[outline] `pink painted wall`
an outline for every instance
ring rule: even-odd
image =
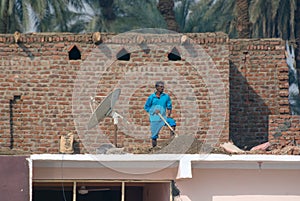
[[[176,186],[180,189],[182,201],[249,201],[255,200],[272,201],[276,200],[285,201],[293,201],[300,200],[299,182],[300,180],[300,170],[268,170],[264,169],[260,170],[240,169],[193,169],[193,179],[186,179],[176,180]],[[176,178],[177,168],[167,168],[154,172],[146,174],[133,174],[134,170],[131,170],[129,175],[129,170],[116,171],[112,169],[98,168],[90,168],[86,169],[74,168],[67,168],[63,170],[63,176],[61,168],[34,168],[33,179],[95,179],[140,180],[172,180]],[[254,195],[257,199],[253,199]]]
[[[183,200],[200,201],[226,201],[248,201],[251,199],[246,199],[246,195],[273,195],[273,196],[265,197],[264,201],[271,200],[269,201],[274,201],[274,196],[283,196],[294,195],[300,201],[299,180],[300,182],[300,170],[252,170],[242,169],[238,170],[222,169],[193,169],[193,179],[177,180],[176,184],[180,190],[182,195],[187,198]],[[234,199],[238,196],[244,196],[242,200]],[[286,199],[282,197],[281,201],[290,201],[290,199]],[[223,197],[228,196],[230,197]]]
[[[94,168],[85,169],[75,168],[63,168],[63,172],[61,168],[34,168],[33,173],[33,179],[96,179],[100,180],[104,179],[129,180],[133,179],[138,180],[171,180],[175,178],[177,173],[177,168],[169,169],[162,169],[159,171],[149,170],[144,170],[144,174],[141,170],[128,169],[124,169]]]
[[[28,163],[25,159],[29,156],[0,156],[0,182],[1,180],[0,187],[0,200],[3,201],[27,201],[29,198],[29,178]]]
[[[300,196],[286,196],[282,195],[278,196],[264,195],[254,195],[256,196],[250,195],[245,195],[243,196],[215,196],[213,199],[213,201],[255,201],[253,200],[258,201],[298,201],[300,200]]]

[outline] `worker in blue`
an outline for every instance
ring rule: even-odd
[[[176,124],[175,119],[171,118],[172,108],[172,102],[170,97],[168,94],[164,93],[164,86],[165,86],[163,81],[157,81],[155,84],[156,91],[148,97],[148,98],[144,106],[144,108],[149,114],[150,126],[152,143],[152,147],[156,147],[157,145],[157,141],[158,135],[161,129],[165,124],[158,114],[159,113],[165,118],[168,124],[175,130]],[[171,130],[170,133],[171,137],[175,134]]]

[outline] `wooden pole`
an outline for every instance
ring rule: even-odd
[[[114,142],[116,148],[117,146],[117,134],[118,128],[117,124],[114,124]]]

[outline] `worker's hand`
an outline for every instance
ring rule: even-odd
[[[157,109],[157,111],[156,109],[154,113],[156,114],[160,113],[160,110]]]

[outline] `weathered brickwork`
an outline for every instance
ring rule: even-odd
[[[150,145],[148,115],[143,109],[144,101],[154,91],[153,83],[162,77],[166,84],[166,90],[171,96],[174,108],[173,116],[177,121],[179,134],[195,134],[196,139],[209,144],[217,144],[231,139],[240,147],[251,147],[268,140],[268,136],[270,115],[289,115],[288,96],[288,71],[284,56],[284,41],[275,39],[265,40],[230,40],[224,33],[188,34],[190,41],[183,44],[177,34],[165,36],[146,35],[141,38],[136,36],[119,38],[111,34],[102,34],[102,42],[99,46],[93,43],[91,34],[30,34],[22,35],[19,44],[15,44],[12,35],[0,35],[0,113],[0,151],[4,153],[9,150],[13,150],[26,153],[59,153],[60,136],[73,132],[75,136],[75,149],[77,153],[93,152],[102,143],[109,142],[114,143],[115,129],[112,118],[107,118],[94,129],[88,130],[84,127],[91,113],[90,96],[94,96],[98,103],[115,88],[123,88],[116,108],[129,122],[119,120],[117,145],[131,151]],[[80,52],[81,60],[69,60],[69,53],[75,45]],[[117,54],[124,50],[130,53],[130,61],[116,60]],[[176,48],[182,59],[172,62],[167,56]],[[169,138],[169,129],[164,128],[158,140],[163,141]]]
[[[272,143],[282,147],[286,145],[299,145],[300,143],[300,134],[299,136],[300,130],[300,116],[282,115],[271,115],[269,118],[269,139]]]
[[[269,115],[289,115],[288,90],[288,68],[285,61],[284,50],[284,41],[277,39],[263,39],[261,40],[231,40],[230,69],[230,137],[237,146],[244,148],[250,148],[260,143],[268,141]]]

